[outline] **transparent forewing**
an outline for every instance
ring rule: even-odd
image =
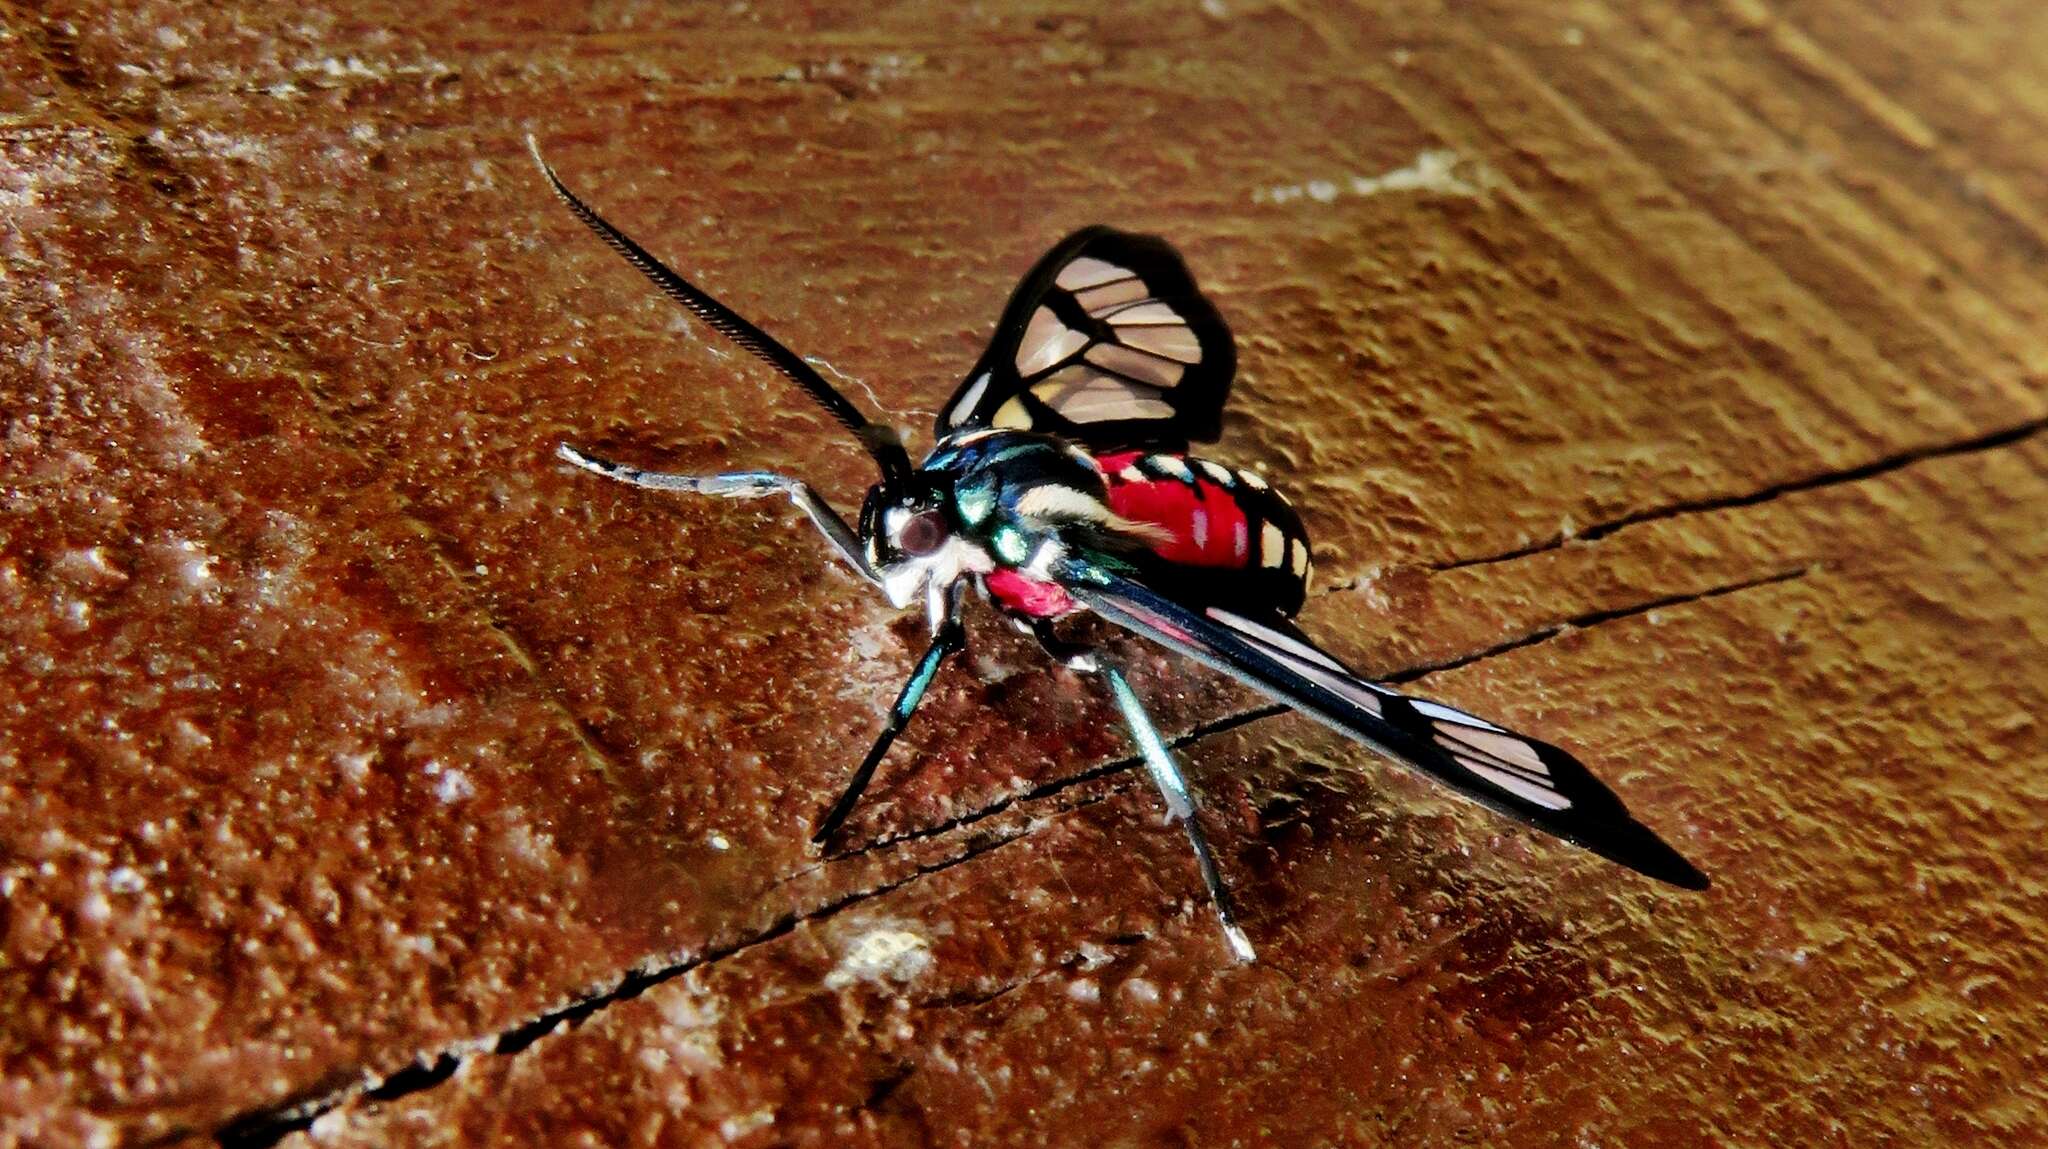
[[[1487,806],[1648,875],[1687,888],[1705,888],[1707,878],[1646,827],[1634,820],[1618,797],[1567,752],[1445,705],[1405,695],[1363,680],[1278,616],[1256,620],[1213,608],[1197,611],[1101,564],[1069,559],[1058,572],[1061,582],[1082,603],[1105,618],[1227,674]]]
[[[1098,449],[1124,446],[1181,450],[1190,442],[1216,439],[1235,363],[1233,339],[1212,305],[1199,293],[1176,251],[1159,238],[1092,226],[1069,237],[1042,258],[1020,284],[1005,309],[991,344],[937,419],[938,437],[976,428],[1043,430]]]

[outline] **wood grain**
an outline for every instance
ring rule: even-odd
[[[2044,873],[2048,454],[2047,18],[2032,4],[1648,3],[1224,1],[1190,5],[553,6],[0,4],[0,500],[0,1144],[780,1144],[2044,1144]],[[1504,823],[1162,654],[1122,647],[1198,778],[1262,962],[1227,965],[1190,863],[1092,689],[980,619],[968,672],[947,675],[832,859],[804,842],[915,657],[918,623],[890,615],[776,507],[666,500],[594,483],[551,460],[562,439],[673,468],[787,467],[850,503],[867,479],[827,421],[673,311],[558,210],[522,152],[531,131],[570,182],[640,239],[920,435],[1029,261],[1069,228],[1097,220],[1169,235],[1239,333],[1242,365],[1220,458],[1263,470],[1303,507],[1324,579],[1304,624],[1364,668],[1572,747],[1717,883],[1685,897]]]

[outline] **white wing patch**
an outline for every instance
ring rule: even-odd
[[[1305,678],[1358,705],[1375,717],[1383,715],[1379,689],[1356,678],[1331,656],[1291,636],[1219,608],[1209,608],[1205,613]]]
[[[1019,375],[1027,377],[1047,369],[1067,358],[1087,344],[1089,340],[1085,333],[1071,329],[1060,321],[1050,308],[1040,306],[1033,314],[1018,345],[1015,362]],[[971,410],[972,403],[962,405]]]
[[[938,417],[940,437],[970,427],[1053,431],[1095,446],[1167,445],[1215,438],[1235,359],[1229,333],[1170,246],[1155,238],[1093,228],[1077,232],[1043,258],[1013,295],[988,351]]]
[[[1452,755],[1458,764],[1475,775],[1512,794],[1534,804],[1553,810],[1569,809],[1570,802],[1562,795],[1539,783],[1529,781],[1512,773],[1495,769],[1481,762],[1457,755]]]
[[[1074,300],[1094,318],[1109,318],[1119,342],[1092,342],[1089,335],[1064,323],[1050,306],[1041,305],[1033,312],[1018,343],[1013,363],[1021,378],[1053,372],[1029,390],[1057,414],[1078,423],[1171,418],[1175,412],[1163,393],[1178,385],[1189,364],[1200,362],[1200,344],[1178,313],[1150,297],[1150,289],[1134,272],[1104,261],[1083,256],[1065,267],[1054,283],[1074,293]],[[1013,401],[997,413],[995,426],[1028,427],[1030,413]],[[1059,367],[1080,352],[1092,369],[1077,364]],[[955,418],[963,419],[975,402],[962,402]]]
[[[1287,548],[1286,538],[1279,526],[1271,522],[1262,525],[1261,538],[1260,561],[1263,566],[1276,568],[1284,565]]]
[[[1441,704],[1421,699],[1410,699],[1411,703],[1422,713],[1428,717],[1446,720],[1491,731],[1501,732],[1501,728],[1469,714]]]
[[[1062,268],[1055,279],[1056,286],[1069,291],[1078,291],[1116,280],[1133,278],[1136,274],[1123,267],[1092,257],[1079,257]]]
[[[1534,776],[1547,778],[1550,772],[1527,742],[1503,732],[1495,732],[1498,728],[1474,729],[1451,723],[1439,722],[1438,727],[1440,740],[1447,738],[1502,762],[1523,770]]]
[[[1530,804],[1553,810],[1570,809],[1571,801],[1557,789],[1550,770],[1531,742],[1467,713],[1426,699],[1411,698],[1362,680],[1329,655],[1294,636],[1218,608],[1208,608],[1206,615],[1290,668],[1294,673],[1356,704],[1375,717],[1387,717],[1385,699],[1402,699],[1428,723],[1427,735],[1458,766],[1486,786]]]
[[[1149,298],[1149,290],[1141,279],[1131,278],[1108,283],[1078,292],[1075,297],[1080,306],[1092,316],[1102,317],[1124,305],[1141,301]]]
[[[1290,541],[1288,562],[1290,571],[1298,577],[1306,579],[1310,566],[1310,554],[1307,546],[1299,537]]]
[[[1525,801],[1553,810],[1569,809],[1571,801],[1556,789],[1551,771],[1529,741],[1469,714],[1432,701],[1410,698],[1408,703],[1430,720],[1434,741],[1462,768],[1490,784]]]
[[[974,409],[987,389],[991,376],[985,370],[973,380],[959,402],[954,405],[949,417],[949,426],[959,426]]]
[[[1124,343],[1132,347],[1191,365],[1200,363],[1203,357],[1201,345],[1192,330],[1183,325],[1152,327],[1127,327],[1119,330],[1118,337]]]
[[[1061,369],[1031,388],[1029,392],[1058,414],[1077,423],[1171,417],[1174,409],[1161,398],[1159,389],[1090,367],[1077,365]]]
[[[1180,363],[1115,344],[1101,343],[1089,348],[1085,356],[1089,362],[1137,381],[1168,389],[1178,383],[1185,369]]]
[[[1167,304],[1159,301],[1145,301],[1110,313],[1106,317],[1111,324],[1117,327],[1138,326],[1177,326],[1185,329],[1186,325],[1177,311]]]

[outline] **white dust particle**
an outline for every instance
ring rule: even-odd
[[[435,788],[436,797],[443,803],[453,803],[474,795],[474,788],[463,772],[458,769],[450,769],[442,774]]]
[[[334,754],[334,761],[344,779],[353,784],[360,784],[367,776],[370,765],[375,755],[367,751]]]
[[[775,1114],[772,1109],[764,1108],[747,1114],[726,1119],[720,1123],[719,1132],[727,1141],[735,1141],[748,1134],[774,1124]]]
[[[1155,984],[1144,978],[1131,978],[1122,984],[1121,989],[1132,1001],[1148,1005],[1157,1003],[1160,997],[1159,990]]]
[[[176,564],[179,576],[190,586],[201,588],[213,580],[212,566],[213,560],[196,542],[189,540],[178,540],[173,547],[179,554]]]
[[[1464,163],[1455,151],[1430,149],[1419,154],[1413,163],[1375,176],[1353,176],[1340,181],[1317,179],[1301,184],[1255,189],[1252,195],[1254,202],[1288,203],[1305,200],[1329,204],[1345,194],[1362,197],[1391,193],[1421,193],[1465,197],[1480,195],[1489,177],[1483,172],[1474,172],[1472,180],[1460,175],[1459,170]]]
[[[824,983],[828,989],[839,989],[859,979],[878,984],[886,981],[907,983],[923,972],[931,962],[929,943],[921,935],[898,929],[878,928],[861,935],[847,950],[834,970],[826,975]]]

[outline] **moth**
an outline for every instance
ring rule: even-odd
[[[1095,225],[1053,246],[1013,291],[986,350],[936,417],[936,446],[916,465],[896,432],[869,419],[804,360],[653,256],[571,192],[528,139],[536,162],[554,192],[585,225],[689,313],[792,381],[852,434],[880,470],[853,527],[802,479],[758,470],[703,476],[644,471],[561,445],[560,458],[599,475],[648,489],[739,498],[785,496],[804,512],[843,562],[901,609],[922,600],[931,638],[870,749],[812,835],[821,846],[834,838],[946,660],[963,649],[962,598],[971,588],[1060,663],[1104,682],[1170,815],[1183,827],[1228,947],[1241,962],[1255,957],[1197,815],[1199,800],[1124,673],[1103,650],[1062,638],[1053,623],[1086,611],[1233,678],[1489,808],[1659,880],[1693,890],[1707,887],[1706,877],[1628,812],[1621,800],[1569,753],[1452,707],[1369,683],[1305,635],[1292,621],[1306,600],[1313,555],[1297,512],[1258,474],[1188,454],[1192,443],[1215,441],[1237,361],[1231,333],[1172,247],[1161,239]]]

